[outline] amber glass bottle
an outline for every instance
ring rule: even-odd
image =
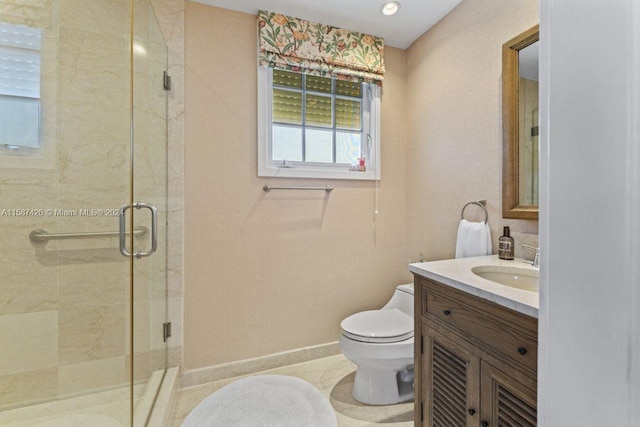
[[[503,231],[503,235],[499,239],[499,258],[506,260],[514,260],[514,239],[510,235],[510,230],[509,226],[504,226]]]

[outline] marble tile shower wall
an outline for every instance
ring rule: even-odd
[[[31,244],[28,233],[36,229],[58,232],[118,230],[118,217],[38,216],[4,216],[0,217],[0,229],[3,245],[0,258],[0,344],[0,410],[125,384],[128,379],[130,355],[128,327],[130,307],[129,262],[118,253],[116,239],[53,241],[44,244]],[[0,4],[0,21],[43,28],[41,86],[43,147],[34,151],[0,151],[0,209],[52,209],[65,210],[117,208],[128,201],[129,187],[129,0],[3,0]],[[166,147],[150,149],[153,143],[166,138],[152,122],[166,113],[155,86],[148,81],[143,67],[158,68],[161,77],[164,58],[150,54],[161,51],[162,35],[146,22],[152,17],[142,9],[137,11],[136,39],[147,44],[147,56],[135,77],[136,91],[136,163],[141,165],[136,187],[136,197],[163,206],[161,216],[172,215],[181,218],[182,209],[180,189],[170,189],[169,213],[156,184],[167,180]],[[134,291],[135,316],[140,319],[153,318],[166,309],[166,285],[166,271],[167,243],[159,246],[157,257],[135,264],[136,284]],[[148,323],[140,322],[134,327],[136,379],[143,379],[166,363],[161,334],[150,331]],[[174,286],[173,305],[181,307],[181,263],[174,260],[171,266]],[[181,248],[181,231],[172,230],[174,242]],[[179,133],[170,130],[170,139],[182,141]],[[174,2],[173,9],[181,13],[182,0]],[[181,118],[172,102],[169,112]],[[174,347],[180,349],[181,340],[174,340]]]

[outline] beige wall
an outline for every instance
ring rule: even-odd
[[[450,258],[454,256],[456,234],[462,208],[468,201],[486,198],[495,254],[503,225],[511,226],[516,242],[516,256],[530,257],[534,254],[522,251],[520,243],[537,244],[537,221],[504,220],[501,216],[502,133],[501,104],[501,47],[504,42],[538,23],[538,4],[536,0],[465,0],[439,23],[415,42],[407,51],[407,172],[406,181],[407,203],[407,257],[416,259],[421,251],[428,260]],[[468,219],[473,218],[470,206]]]
[[[387,71],[382,102],[382,177],[379,195],[379,215],[373,216],[375,187],[373,182],[257,178],[256,134],[257,65],[256,54],[256,20],[254,16],[188,2],[186,7],[185,204],[185,370],[337,341],[340,320],[353,312],[379,306],[388,300],[395,286],[409,280],[405,257],[405,52],[390,48],[386,50]],[[332,185],[336,189],[329,195],[319,192],[262,192],[262,185]]]
[[[382,101],[382,174],[379,215],[373,216],[375,188],[371,182],[258,179],[256,171],[256,30],[253,16],[187,2],[186,14],[185,217],[185,370],[194,369],[334,341],[338,337],[340,320],[348,314],[383,304],[396,284],[412,280],[405,263],[423,253],[427,259],[452,258],[461,206],[474,199],[487,199],[495,253],[503,225],[510,225],[518,245],[516,256],[531,256],[520,248],[519,243],[537,244],[537,222],[501,219],[501,43],[538,23],[537,1],[466,0],[406,51],[386,48],[387,71]],[[263,184],[334,185],[337,189],[328,196],[312,193],[262,193]]]

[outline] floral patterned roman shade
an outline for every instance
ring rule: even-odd
[[[321,76],[328,76],[351,81],[363,81],[381,86],[384,75],[384,39],[357,32],[350,31],[266,11],[260,11],[258,18],[260,51],[259,56],[260,66]]]

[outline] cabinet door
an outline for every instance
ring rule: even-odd
[[[423,402],[424,408],[422,425],[432,427],[467,427],[478,426],[479,422],[480,361],[478,357],[457,344],[455,336],[448,338],[429,328],[423,327],[424,350],[422,371],[424,376]]]
[[[513,426],[532,427],[537,426],[537,406],[536,385],[534,380],[521,379],[525,382],[519,382],[485,361],[481,361],[481,394],[482,398],[481,417],[481,427],[509,427]]]

